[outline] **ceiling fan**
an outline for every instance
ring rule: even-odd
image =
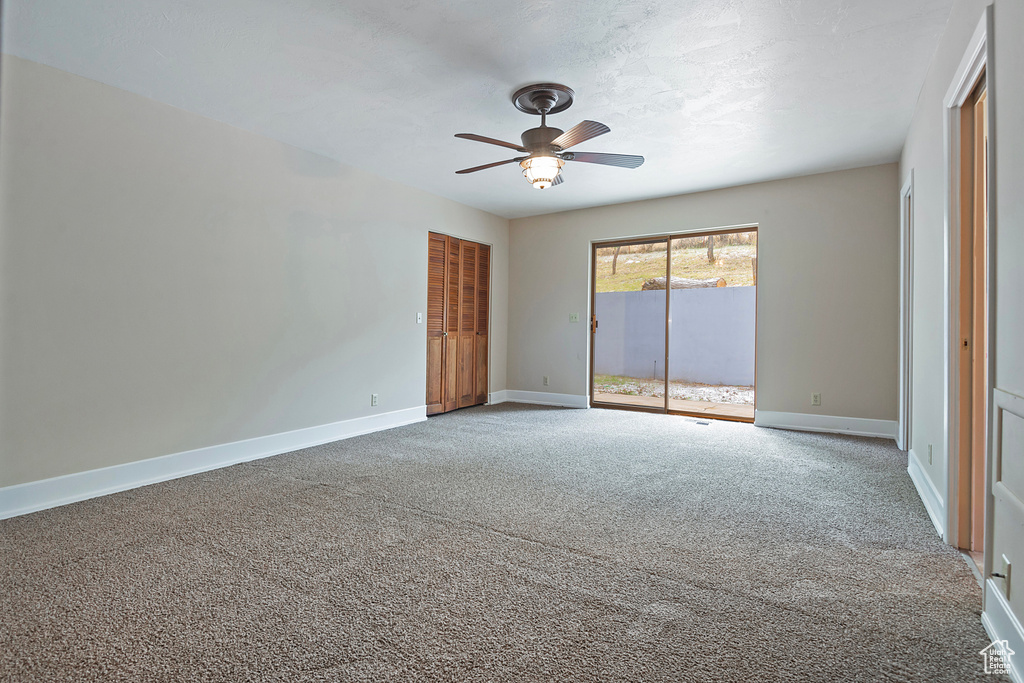
[[[512,149],[528,155],[456,171],[457,174],[465,174],[516,162],[523,168],[523,174],[535,189],[545,189],[563,183],[561,169],[566,161],[593,163],[635,169],[644,163],[644,156],[566,151],[577,144],[609,132],[609,128],[602,123],[586,120],[565,132],[546,125],[546,116],[564,111],[573,104],[574,92],[567,86],[551,83],[527,85],[513,94],[512,99],[517,109],[526,113],[541,116],[541,126],[524,131],[521,136],[522,144],[516,144],[470,133],[458,133],[455,137],[487,143]]]

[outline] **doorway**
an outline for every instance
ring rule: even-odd
[[[601,242],[592,244],[590,402],[593,407],[619,408],[753,422],[755,405],[755,361],[757,252],[757,227],[742,227],[628,240]]]
[[[957,546],[970,554],[980,570],[982,565],[985,539],[985,483],[988,416],[988,316],[987,279],[988,209],[987,200],[988,94],[985,74],[983,70],[959,110],[959,159],[957,195],[958,199],[958,271],[956,278],[958,293],[956,310],[959,335],[953,338],[957,345],[957,386],[956,397],[957,433]]]

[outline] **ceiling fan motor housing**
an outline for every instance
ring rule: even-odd
[[[558,128],[543,126],[530,129],[522,133],[521,138],[523,147],[533,154],[540,152],[551,152],[551,142],[564,133]]]

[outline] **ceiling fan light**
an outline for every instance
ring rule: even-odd
[[[559,175],[560,170],[564,163],[561,159],[553,156],[534,156],[523,160],[520,164],[524,170],[523,174],[535,189],[545,189],[550,188],[555,178]]]

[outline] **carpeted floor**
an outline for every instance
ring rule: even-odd
[[[0,522],[0,681],[401,681],[994,681],[982,673],[979,651],[989,643],[980,623],[980,588],[962,558],[938,539],[906,473],[906,459],[889,441],[759,429],[749,425],[605,410],[568,410],[506,404],[462,410],[416,424]]]

